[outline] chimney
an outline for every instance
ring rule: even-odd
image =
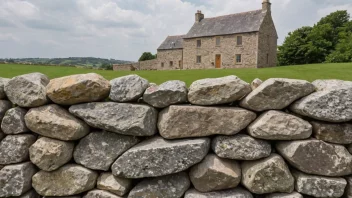
[[[195,22],[200,22],[203,18],[204,20],[204,14],[202,14],[201,10],[198,10],[196,14],[195,15]]]
[[[263,12],[267,12],[270,13],[271,11],[271,5],[270,0],[263,0],[262,7]]]

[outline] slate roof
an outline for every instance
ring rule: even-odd
[[[183,49],[183,38],[186,36],[184,35],[179,35],[175,36],[168,36],[164,41],[159,47],[158,50],[176,49]]]
[[[255,32],[259,31],[259,29],[265,16],[265,12],[264,14],[261,9],[252,11],[234,14],[222,16],[211,18],[205,18],[199,22],[194,24],[190,30],[184,38],[206,37],[209,36],[224,35],[240,33],[251,32]]]

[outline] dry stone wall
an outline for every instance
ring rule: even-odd
[[[263,81],[256,79],[251,85],[235,76],[195,81],[189,88],[182,81],[169,81],[157,86],[136,75],[125,76],[108,81],[98,74],[83,74],[51,79],[40,73],[32,73],[8,79],[0,78],[0,197],[38,198],[43,197],[90,198],[249,198],[257,197],[272,198],[333,197],[352,197],[352,82],[336,80],[317,80],[312,83],[300,80],[277,78]]]

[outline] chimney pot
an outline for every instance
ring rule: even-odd
[[[198,22],[200,22],[203,18],[204,20],[204,13],[203,15],[201,10],[197,10],[197,13],[195,15],[195,21]]]

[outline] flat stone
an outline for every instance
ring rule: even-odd
[[[246,161],[242,163],[242,183],[247,189],[253,193],[260,194],[272,193],[276,192],[289,193],[293,192],[294,188],[294,179],[290,172],[290,171],[283,158],[276,154],[271,154],[270,157],[263,159],[255,161]]]
[[[324,91],[320,91],[316,92],[297,101],[291,105],[290,109],[294,112],[300,115],[309,117],[318,120],[330,122],[346,122],[352,120],[352,89],[348,88],[344,89],[337,89]]]
[[[7,84],[10,79],[6,78],[1,78],[0,76],[0,99],[5,99],[7,97],[4,89],[5,85]]]
[[[63,105],[71,105],[80,103],[100,101],[108,97],[110,90],[110,85],[109,81],[103,78],[102,76],[95,73],[89,73],[87,74],[80,74],[68,76],[57,78],[51,80],[47,87],[47,96],[55,103]]]
[[[351,176],[346,178],[347,182],[347,185],[345,190],[346,198],[352,198],[352,178]]]
[[[183,103],[187,102],[187,92],[188,92],[187,88],[186,83],[181,81],[175,80],[171,81],[168,81],[158,86],[156,85],[148,87],[144,93],[143,98],[144,101],[154,107],[159,108],[164,108],[173,104],[176,104]]]
[[[94,189],[98,175],[96,172],[90,170],[83,167],[79,165],[72,164],[68,164],[52,172],[40,171],[32,177],[32,186],[40,195],[45,196],[65,196],[76,195],[89,190]]]
[[[298,99],[308,95],[315,91],[315,87],[310,83],[304,80],[299,80],[280,78],[272,78],[267,80],[254,90],[241,101],[240,106],[249,109],[256,111],[274,110],[278,110],[283,109],[290,105],[290,104]]]
[[[0,100],[0,122],[1,122],[7,111],[11,108],[12,108],[12,103],[10,101],[4,100]]]
[[[196,191],[198,190],[192,189],[188,190],[185,194],[185,197],[183,198],[253,198],[252,194],[246,190],[245,190],[241,188],[236,188],[234,189],[227,190],[221,191],[209,192],[203,193]]]
[[[133,188],[129,194],[128,198],[139,198],[143,197],[150,198],[157,197],[164,198],[181,198],[190,186],[190,182],[187,174],[183,172],[175,174],[161,177],[144,179]]]
[[[303,172],[294,171],[293,174],[295,178],[295,189],[299,192],[303,194],[312,196],[317,197],[341,197],[344,193],[345,188],[347,184],[346,180],[342,178],[323,177],[321,176],[310,175],[302,173]]]
[[[18,134],[28,132],[29,130],[26,125],[25,122],[24,117],[27,112],[27,110],[23,108],[19,107],[14,107],[16,108],[9,109],[6,113],[1,123],[1,128],[4,133],[7,134],[11,135],[12,134]]]
[[[292,166],[305,173],[326,176],[343,176],[352,174],[352,156],[345,147],[341,145],[331,144],[321,141],[312,139],[310,140],[300,140],[294,141],[278,142],[276,145],[277,150]]]
[[[272,110],[264,113],[257,118],[247,129],[248,133],[252,136],[256,138],[270,140],[287,140],[306,139],[310,137],[312,133],[312,125],[308,122],[298,117],[279,111]]]
[[[235,161],[226,159],[222,159],[213,154],[208,154],[202,162],[192,167],[189,174],[193,185],[198,191],[203,192],[208,192],[212,191],[223,190],[237,187],[241,180],[241,169],[239,163]]]
[[[303,198],[303,197],[300,193],[294,192],[290,193],[273,193],[269,195],[268,195],[264,198]]]
[[[315,86],[315,87],[317,91],[333,90],[337,89],[346,88],[352,88],[352,82],[350,81],[346,81],[334,79],[331,79],[327,80],[316,80],[311,83]]]
[[[32,131],[43,136],[57,139],[66,141],[73,140],[77,140],[83,137],[89,133],[89,126],[69,113],[67,110],[55,104],[51,104],[44,106],[30,109],[25,116],[25,121],[28,128]]]
[[[35,166],[31,163],[30,162],[26,162],[24,163],[12,165],[8,165],[1,169],[0,172],[0,197],[5,197],[20,196],[27,192],[27,191],[31,189],[31,184],[32,176],[35,174],[36,170]]]
[[[132,180],[115,176],[111,174],[113,173],[101,173],[98,179],[97,184],[97,188],[101,190],[105,190],[110,192],[114,194],[119,196],[123,196],[129,192],[132,187]]]
[[[137,104],[118,103],[112,102],[102,102],[98,103],[90,103],[70,106],[69,111],[76,116],[82,119],[91,126],[97,128],[126,135],[139,136],[152,136],[157,132],[156,128],[157,116],[158,112],[154,108],[147,105]]]
[[[323,122],[313,121],[311,123],[313,127],[313,131],[316,139],[323,140],[323,141],[338,144],[351,144],[352,142],[352,124],[348,123],[343,123],[339,124]]]
[[[263,82],[263,81],[257,78],[253,80],[250,85],[252,90],[253,90],[260,86]]]
[[[232,136],[218,136],[213,139],[212,144],[212,149],[216,155],[222,158],[225,158],[239,160],[255,160],[267,157],[271,154],[271,146],[269,142],[263,140],[259,140],[247,135],[243,134],[239,134]]]
[[[59,168],[71,160],[74,147],[74,142],[66,142],[49,138],[43,137],[35,142],[29,149],[30,158],[31,162],[42,170],[47,171],[53,171]]]
[[[210,138],[175,140],[169,141],[157,136],[144,141],[127,151],[115,161],[111,168],[114,175],[126,178],[133,178],[156,177],[181,172],[200,162],[207,154],[210,146]]]
[[[250,111],[241,108],[233,107],[207,107],[184,105],[174,105],[162,110],[159,114],[158,127],[160,135],[167,139],[173,139],[189,137],[203,137],[218,134],[229,135],[233,135],[244,129],[256,118],[256,114]]]
[[[82,139],[76,147],[73,154],[75,162],[84,166],[91,169],[98,170],[102,170],[106,171],[109,170],[111,165],[117,158],[119,156],[127,150],[139,142],[139,139],[134,136],[129,136],[121,135],[116,133],[108,132],[103,132],[93,132],[89,134]]]
[[[36,141],[36,137],[33,135],[26,134],[20,135],[9,135],[4,138],[0,143],[0,164],[5,165],[23,162],[29,159],[29,147]]]
[[[118,102],[128,102],[137,101],[143,94],[148,87],[149,85],[149,81],[137,75],[127,75],[129,76],[125,76],[117,78],[116,78],[110,81],[111,87],[111,91],[109,96],[111,100]]]
[[[118,196],[106,191],[102,190],[92,190],[87,193],[87,194],[82,197],[85,198],[123,198],[119,196]]]
[[[242,98],[246,95],[251,92],[250,85],[236,76],[233,75],[220,78],[211,78],[198,80],[192,83],[189,89],[188,95],[188,99],[190,103],[197,105],[211,105],[231,103],[238,100]]]
[[[39,73],[31,73],[28,74],[17,76],[9,80],[5,87],[5,91],[7,96],[12,103],[22,107],[35,107],[43,105],[49,102],[46,95],[46,87],[50,80],[46,75]]]

